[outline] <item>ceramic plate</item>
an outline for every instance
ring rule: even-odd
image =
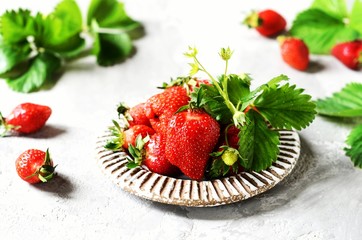
[[[237,175],[208,181],[198,181],[168,177],[154,173],[141,167],[130,169],[126,167],[127,162],[125,152],[119,151],[114,152],[109,150],[104,149],[105,143],[112,138],[108,130],[103,136],[99,137],[96,148],[97,150],[97,161],[103,173],[124,190],[140,197],[163,203],[177,205],[197,207],[208,207],[222,205],[241,201],[259,194],[273,187],[290,173],[294,167],[299,157],[300,149],[300,142],[299,135],[294,131],[280,131],[280,151],[277,160],[272,166],[265,170],[260,172],[243,172]]]

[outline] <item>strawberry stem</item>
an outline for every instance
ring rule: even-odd
[[[195,64],[199,65],[199,70],[207,74],[210,78],[213,84],[216,88],[219,93],[224,100],[224,102],[232,114],[234,123],[236,126],[244,124],[245,120],[245,114],[241,111],[238,110],[230,100],[228,95],[227,82],[227,76],[228,60],[230,59],[233,52],[228,48],[222,48],[220,53],[219,54],[226,63],[225,69],[224,80],[222,84],[223,84],[223,90],[221,87],[218,80],[215,79],[205,68],[201,63],[196,56],[197,55],[197,51],[194,47],[189,49],[193,52],[189,53],[186,53],[185,55],[194,59]]]

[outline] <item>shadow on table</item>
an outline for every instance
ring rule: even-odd
[[[75,188],[70,179],[64,175],[60,174],[57,174],[53,179],[45,184],[38,184],[30,185],[37,189],[45,192],[49,192],[49,193],[58,195],[61,199],[62,198],[68,199],[71,198],[71,195],[75,189]]]
[[[169,205],[153,202],[152,206],[164,212],[166,211],[171,212],[181,217],[193,219],[217,220],[228,219],[237,219],[265,213],[272,211],[278,208],[283,207],[295,199],[301,193],[311,185],[323,179],[333,177],[333,173],[329,173],[327,169],[318,169],[317,164],[318,159],[314,156],[311,147],[301,138],[301,154],[298,162],[291,174],[273,188],[264,193],[246,200],[236,203],[222,206],[207,208],[198,208],[184,207]],[[317,170],[325,173],[323,174],[318,174]]]
[[[58,137],[58,136],[63,134],[67,132],[66,131],[64,127],[51,125],[45,125],[42,129],[35,133],[28,135],[24,136],[24,137],[40,139],[48,139]]]
[[[316,73],[320,72],[324,70],[325,66],[320,63],[316,61],[310,61],[309,68],[308,66],[307,72],[310,73]]]

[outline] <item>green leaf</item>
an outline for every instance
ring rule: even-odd
[[[128,16],[125,10],[124,3],[120,2],[116,0],[92,0],[88,8],[87,21],[88,26],[91,26],[93,20],[97,21],[100,27],[113,28],[126,28],[132,25],[139,25],[139,23]]]
[[[247,96],[250,94],[250,80],[251,78],[247,75],[240,76],[235,74],[230,74],[225,78],[221,75],[220,80],[222,86],[226,86],[225,85],[224,81],[227,81],[227,88],[228,96],[230,100],[235,106],[242,102],[245,98]]]
[[[61,65],[61,60],[54,55],[48,52],[44,52],[39,54],[33,59],[29,68],[24,74],[17,78],[13,79],[7,79],[6,81],[10,88],[15,91],[27,93],[36,91],[43,87],[47,83],[52,80],[53,75],[55,71],[59,69]]]
[[[191,95],[191,99],[190,103],[196,106],[204,108],[212,117],[224,124],[232,123],[232,114],[226,105],[223,99],[217,90],[214,85],[202,85],[198,88],[195,88]]]
[[[266,89],[271,88],[275,88],[279,86],[279,82],[280,83],[284,81],[288,81],[289,79],[289,77],[285,75],[282,74],[278,76],[273,78],[265,84],[260,85],[259,87],[254,90],[244,99],[243,99],[244,101],[242,109],[243,109],[249,105],[251,105],[250,104],[258,94]]]
[[[316,101],[317,107],[317,112],[322,115],[340,117],[358,117],[362,116],[362,83],[349,83],[339,92],[335,93],[330,97],[324,99],[320,99]]]
[[[311,8],[315,8],[319,9],[323,11],[329,15],[341,20],[348,17],[347,6],[345,0],[315,0],[311,6]]]
[[[355,0],[350,16],[350,21],[349,26],[354,29],[357,30],[362,36],[362,0]]]
[[[347,138],[346,142],[349,146],[344,149],[346,153],[347,156],[349,156],[356,167],[362,168],[362,125],[358,125],[360,126],[355,127],[352,131]]]
[[[307,45],[311,53],[320,54],[329,54],[332,48],[336,43],[354,40],[362,36],[359,33],[359,32],[347,25],[341,20],[334,17],[319,9],[309,9],[297,15],[290,30],[290,35],[303,39]]]
[[[17,43],[25,41],[29,35],[34,35],[36,34],[34,18],[31,15],[30,11],[28,10],[19,9],[18,11],[7,11],[1,16],[0,21],[1,25],[0,32],[2,36],[5,43]]]
[[[316,112],[315,109],[315,104],[311,100],[311,96],[303,93],[304,89],[296,89],[295,85],[290,86],[288,83],[278,88],[268,88],[264,90],[262,94],[255,99],[254,104],[263,116],[274,128],[287,129],[291,129],[293,128],[299,130],[306,127],[314,120]]]
[[[110,66],[125,60],[132,52],[133,48],[132,42],[130,38],[127,34],[108,34],[100,33],[96,35],[94,45],[93,52],[97,58],[97,63],[102,66]]]
[[[240,127],[239,140],[238,144],[239,146],[239,151],[242,161],[242,165],[244,168],[256,171],[260,171],[270,167],[272,163],[276,160],[279,150],[278,146],[279,142],[279,134],[277,131],[273,131],[269,129],[263,117],[256,112],[252,110],[247,113],[247,122],[244,126]]]
[[[82,17],[81,12],[77,4],[74,0],[64,0],[58,4],[53,12],[45,18],[44,23],[44,27],[42,35],[40,41],[40,45],[45,48],[54,51],[64,53],[71,53],[75,51],[74,55],[77,53],[84,47],[85,43],[84,39],[79,36],[82,31]]]
[[[24,63],[28,58],[31,52],[31,48],[30,48],[29,44],[25,43],[26,44],[9,44],[1,43],[0,41],[0,77],[5,78],[10,75],[13,75],[14,70],[20,69],[20,65]]]

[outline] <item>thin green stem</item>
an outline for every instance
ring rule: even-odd
[[[234,114],[237,110],[233,104],[230,101],[228,97],[226,91],[227,93],[227,87],[224,92],[223,90],[222,90],[218,82],[203,66],[197,58],[195,55],[194,59],[198,64],[200,66],[200,70],[206,73],[210,78],[212,82],[215,86],[219,92],[222,97],[224,98],[225,102],[225,103],[233,115]]]

